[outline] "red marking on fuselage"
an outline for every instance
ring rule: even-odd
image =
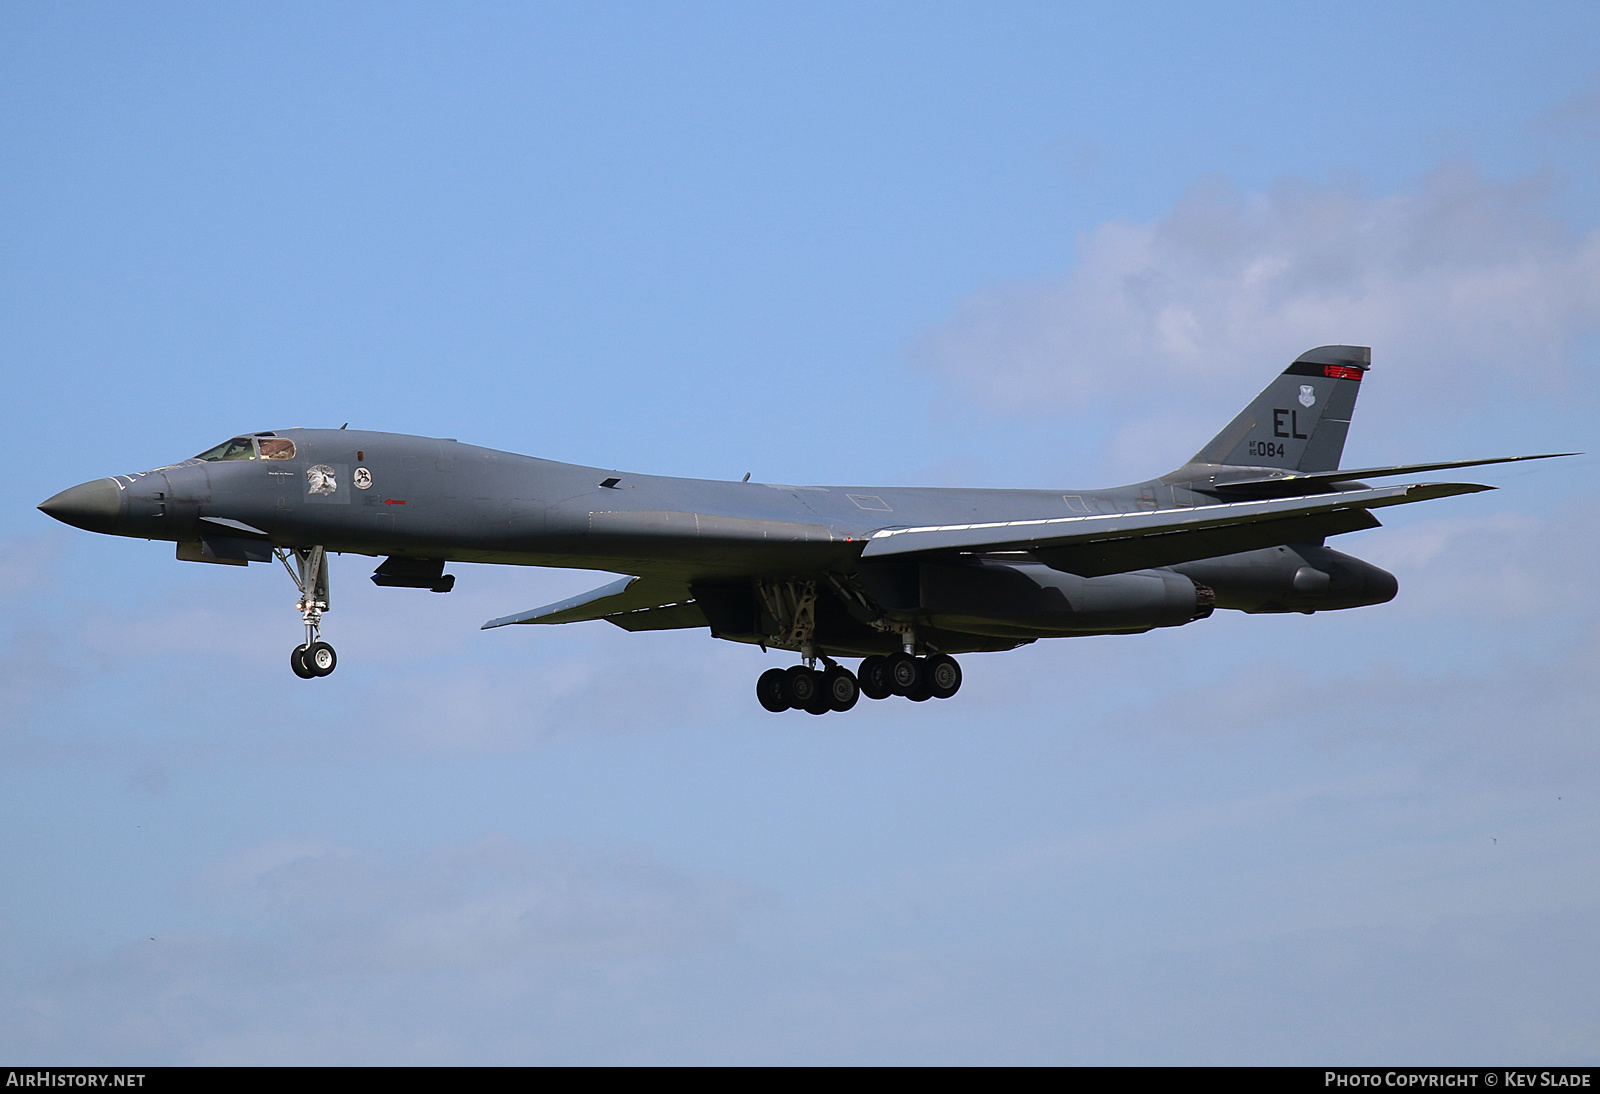
[[[384,504],[391,505],[404,505],[408,503],[403,500],[387,499]]]

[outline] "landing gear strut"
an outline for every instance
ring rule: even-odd
[[[300,594],[295,608],[301,613],[305,628],[305,642],[290,653],[291,667],[297,676],[306,679],[330,675],[336,667],[337,657],[332,646],[320,639],[320,618],[329,606],[328,568],[325,548],[319,546],[306,548],[275,549],[275,553],[296,584]],[[291,555],[296,565],[290,566]]]
[[[813,581],[780,581],[756,580],[753,585],[763,607],[777,625],[769,637],[773,646],[799,651],[803,664],[766,670],[756,682],[757,698],[763,708],[774,713],[797,708],[813,714],[850,710],[863,694],[877,701],[896,693],[917,702],[953,696],[961,685],[961,671],[954,659],[919,641],[914,624],[882,618],[871,624],[880,631],[897,633],[901,650],[890,656],[873,655],[862,659],[858,674],[851,673],[816,646],[817,583]],[[872,604],[859,592],[829,573],[825,575],[841,598],[872,611]],[[930,655],[917,657],[919,647]],[[819,670],[815,662],[820,660],[826,668]]]

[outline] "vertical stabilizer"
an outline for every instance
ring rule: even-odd
[[[1303,353],[1225,428],[1193,458],[1192,463],[1246,466],[1306,472],[1337,470],[1363,374],[1370,368],[1370,348],[1332,344]]]

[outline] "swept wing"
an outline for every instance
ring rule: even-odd
[[[862,554],[864,561],[930,554],[1026,552],[1052,567],[1083,576],[1097,576],[1167,565],[1377,526],[1372,509],[1488,490],[1493,487],[1461,483],[1433,483],[1346,491],[1335,495],[1247,501],[1148,512],[882,529],[872,535]]]

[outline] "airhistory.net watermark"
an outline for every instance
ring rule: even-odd
[[[29,1069],[21,1071],[11,1070],[7,1072],[6,1088],[111,1087],[143,1087],[145,1073],[113,1072],[87,1072],[72,1070]]]

